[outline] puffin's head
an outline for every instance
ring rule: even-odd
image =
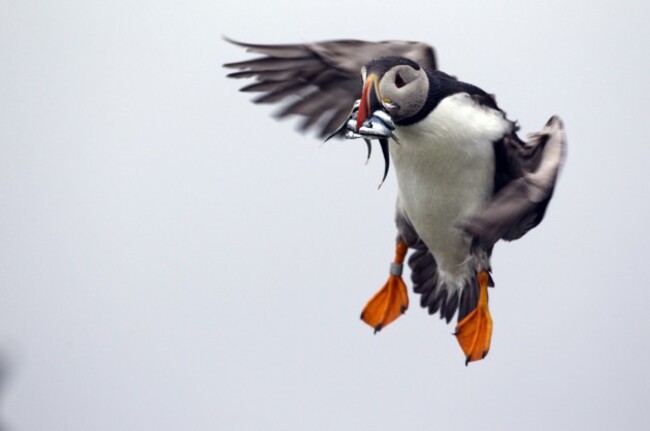
[[[427,100],[430,85],[428,76],[424,69],[414,61],[400,57],[381,57],[368,63],[362,68],[361,72],[364,83],[362,95],[357,118],[357,130],[366,119],[370,117],[375,110],[382,109],[389,113],[397,124],[404,120],[417,114],[424,106]]]

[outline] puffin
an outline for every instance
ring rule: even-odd
[[[391,160],[397,181],[395,254],[386,283],[372,296],[363,309],[361,319],[377,333],[405,313],[409,306],[409,296],[402,274],[407,253],[413,292],[419,295],[420,306],[449,323],[457,315],[454,333],[464,355],[465,364],[485,358],[490,349],[493,325],[488,303],[488,287],[494,287],[490,257],[496,242],[516,240],[538,225],[544,217],[566,156],[566,136],[562,119],[553,115],[541,129],[524,140],[518,136],[519,127],[497,104],[495,96],[474,85],[438,70],[434,48],[423,42],[339,40],[300,44],[271,45],[244,43],[225,38],[229,42],[262,56],[223,65],[238,70],[227,75],[232,78],[254,78],[255,82],[244,87],[240,91],[261,93],[254,103],[285,103],[275,116],[282,118],[292,114],[303,117],[299,130],[315,129],[320,138],[339,137],[364,138],[370,155],[370,141],[378,138],[386,161],[384,179]]]

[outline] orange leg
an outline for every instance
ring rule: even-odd
[[[492,321],[488,307],[488,298],[487,289],[489,281],[489,274],[485,271],[481,271],[477,276],[479,284],[479,297],[477,307],[457,324],[455,334],[460,345],[466,357],[466,365],[470,362],[482,359],[486,356],[490,348],[492,329]]]
[[[396,245],[396,254],[394,262],[391,266],[390,276],[384,286],[369,300],[361,314],[361,319],[366,323],[375,329],[375,333],[379,331],[396,319],[405,312],[408,307],[409,301],[406,287],[401,275],[403,262],[408,248],[405,242],[399,240]]]

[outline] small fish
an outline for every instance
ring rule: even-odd
[[[389,169],[390,163],[390,159],[388,147],[388,140],[384,138],[380,139],[379,138],[380,145],[384,158],[385,163],[384,174],[381,182],[378,186],[378,190],[382,186],[387,176]]]
[[[390,129],[380,121],[374,121],[373,122],[371,118],[372,123],[368,125],[364,125],[358,129],[358,133],[363,136],[370,138],[383,138],[390,137],[392,133]]]
[[[373,117],[377,118],[378,119],[387,127],[391,130],[395,130],[395,125],[393,121],[391,116],[387,113],[381,110],[378,110],[373,113]]]
[[[356,131],[356,120],[357,116],[358,108],[360,104],[360,100],[356,100],[354,104],[347,119],[328,136],[325,138],[324,143],[328,141],[333,137],[341,133],[346,130],[351,131],[349,130]],[[348,139],[354,139],[348,136],[348,132],[344,135]]]
[[[325,142],[334,136],[339,134],[345,131],[344,137],[347,139],[357,139],[362,138],[366,144],[368,150],[366,164],[370,160],[372,149],[371,140],[375,139],[379,140],[380,145],[385,164],[383,177],[378,189],[382,186],[388,174],[390,163],[390,157],[388,147],[388,138],[393,139],[397,144],[401,144],[394,134],[395,126],[394,121],[388,113],[382,110],[376,110],[368,120],[357,130],[356,124],[358,109],[360,101],[357,99],[349,115],[347,120],[330,135],[326,138]]]
[[[347,139],[354,139],[363,138],[363,136],[351,130],[349,130],[345,133],[344,137]]]
[[[371,144],[371,140],[367,138],[364,138],[364,142],[366,143],[367,147],[367,159],[365,163],[367,165],[370,159],[371,155],[372,148]]]

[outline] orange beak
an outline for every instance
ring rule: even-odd
[[[371,115],[376,109],[380,109],[381,107],[378,88],[378,77],[374,73],[367,76],[364,86],[357,115],[356,129],[358,131],[363,124]]]

